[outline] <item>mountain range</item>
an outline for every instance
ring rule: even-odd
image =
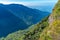
[[[30,8],[20,4],[10,4],[8,5],[0,4],[0,37],[8,35],[8,34],[19,30],[23,30],[28,28],[30,26],[34,24],[35,24],[41,20],[43,20],[41,19],[50,14],[49,12],[45,12],[35,9]]]
[[[54,9],[53,9],[51,14],[45,17],[40,21],[38,23],[34,24],[28,28],[24,30],[20,30],[13,33],[10,33],[8,36],[0,38],[0,40],[60,40],[60,0],[59,0],[57,4],[55,5]]]

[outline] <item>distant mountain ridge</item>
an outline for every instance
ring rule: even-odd
[[[48,12],[43,12],[39,10],[35,9],[32,9],[22,5],[16,4],[12,4],[8,5],[2,5],[2,6],[11,12],[16,16],[20,18],[21,19],[22,19],[28,23],[32,24],[31,23],[31,21],[33,25],[34,24],[39,21],[42,20],[40,19],[44,17],[42,16],[45,16],[49,14]],[[41,15],[41,13],[42,13],[42,14]],[[44,13],[44,14],[43,15],[43,13]],[[25,18],[25,19],[24,20],[24,18]],[[28,19],[29,18],[31,19]],[[38,19],[35,19],[36,18]],[[36,20],[33,20],[34,19]],[[29,21],[30,21],[30,22],[29,23]],[[36,22],[35,23],[35,21],[36,21]]]
[[[8,5],[0,4],[0,33],[1,31],[0,36],[4,36],[8,35],[8,34],[16,31],[25,29],[29,27],[30,25],[35,24],[41,20],[43,18],[48,15],[50,14],[47,12],[43,12],[36,9],[32,9],[22,5],[16,4],[12,4]]]
[[[13,31],[13,32],[18,30],[23,28],[21,28],[22,26],[24,28],[28,26],[22,19],[20,19],[7,10],[2,7],[0,7],[0,36],[6,36],[8,34]],[[25,26],[24,27],[24,25],[25,25]],[[20,26],[21,26],[21,27],[20,27]]]

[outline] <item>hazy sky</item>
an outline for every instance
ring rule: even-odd
[[[44,4],[48,3],[46,4],[53,3],[54,3],[58,0],[0,0],[0,3],[8,4],[13,3],[23,4],[26,5],[31,6]]]
[[[7,4],[15,3],[18,4],[24,4],[22,5],[28,6],[32,8],[35,8],[40,9],[46,11],[44,9],[48,10],[49,11],[50,11],[58,0],[0,0],[0,3]]]
[[[0,0],[1,1],[57,1],[55,0]]]

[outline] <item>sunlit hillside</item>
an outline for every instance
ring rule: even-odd
[[[0,40],[60,40],[60,0],[59,0],[57,4],[55,6],[52,13],[44,18],[39,22],[38,23],[31,26],[27,29],[23,30],[20,30],[10,34],[6,37],[4,37],[0,38]]]
[[[41,35],[40,33],[40,39],[38,40],[60,40],[60,0],[59,1],[55,6],[52,13],[49,18],[49,27],[45,28],[45,29],[42,33]]]

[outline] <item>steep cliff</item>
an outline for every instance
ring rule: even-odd
[[[38,40],[60,40],[60,0],[59,0],[57,4],[55,6],[52,13],[49,18],[49,26],[46,28],[45,29],[42,33],[41,35],[40,33],[40,39]]]

